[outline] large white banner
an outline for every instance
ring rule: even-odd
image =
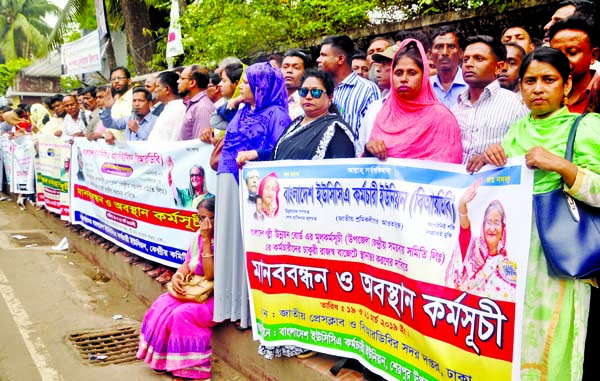
[[[63,75],[73,75],[90,73],[102,70],[102,66],[100,48],[100,44],[98,31],[93,31],[76,41],[62,45],[61,50],[61,61],[64,70]]]
[[[500,168],[486,167],[474,176],[465,173],[464,166],[415,160],[388,159],[385,163],[374,159],[269,162],[248,164],[240,177],[240,194],[243,213],[243,231],[255,338],[268,345],[291,344],[340,356],[355,358],[387,380],[519,380],[521,325],[530,236],[533,174],[519,158]]]
[[[203,180],[207,191],[214,194],[216,185],[216,175],[209,166],[209,158],[213,147],[198,140],[171,142],[167,144],[146,142],[119,142],[115,145],[107,145],[103,141],[91,142],[84,138],[76,138],[73,145],[71,168],[71,223],[81,225],[131,252],[150,260],[176,268],[182,263],[193,233],[200,227],[196,212],[193,208],[194,200],[194,185],[202,180],[198,173],[204,172]]]

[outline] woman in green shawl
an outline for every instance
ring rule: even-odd
[[[580,123],[576,136],[573,163],[563,159],[570,129],[578,114],[570,113],[563,104],[571,85],[569,59],[557,49],[543,47],[533,51],[523,60],[520,71],[522,98],[531,111],[529,115],[511,126],[501,145],[495,144],[488,148],[484,155],[487,163],[499,166],[505,165],[507,157],[525,155],[526,165],[534,171],[534,193],[542,193],[558,188],[562,177],[565,184],[565,191],[580,200],[594,206],[600,206],[600,114],[590,114],[584,117]],[[521,380],[546,380],[577,381],[582,379],[584,350],[589,309],[590,285],[585,280],[561,279],[549,276],[537,229],[533,225],[531,240],[526,288],[521,356]]]

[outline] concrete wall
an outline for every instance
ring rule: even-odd
[[[400,30],[419,30],[427,35],[438,27],[445,25],[455,25],[465,36],[483,34],[499,37],[504,29],[510,26],[523,26],[529,31],[532,38],[542,39],[544,26],[558,7],[558,0],[523,0],[516,1],[501,12],[499,6],[487,7],[482,7],[472,10],[439,14],[399,23],[378,25],[371,28],[356,31],[349,33],[357,42],[359,48],[366,51],[370,42],[374,37],[381,36],[393,39]]]

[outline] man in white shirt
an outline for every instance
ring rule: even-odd
[[[156,121],[147,141],[152,142],[167,142],[178,141],[181,133],[181,129],[186,111],[186,107],[183,102],[179,97],[178,92],[178,82],[179,76],[176,72],[170,71],[159,73],[156,89],[158,100],[166,106]]]
[[[54,134],[58,137],[68,140],[74,137],[84,136],[85,131],[87,127],[87,122],[85,119],[89,114],[80,112],[79,104],[76,96],[70,94],[63,97],[63,107],[67,114],[64,119],[62,130],[57,130]]]
[[[491,144],[500,143],[509,128],[513,123],[526,115],[528,111],[521,98],[511,91],[501,88],[496,78],[503,68],[507,53],[504,45],[491,36],[479,35],[467,38],[463,45],[463,52],[462,65],[463,77],[469,88],[459,95],[457,104],[450,108],[460,125],[463,148],[463,164],[467,164],[467,172],[472,173],[478,171],[484,164],[483,153]]]

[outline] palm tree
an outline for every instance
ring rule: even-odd
[[[48,0],[0,0],[0,63],[4,63],[19,58],[27,58],[38,57],[46,53],[47,39],[53,29],[42,19],[49,14],[58,14],[60,10],[56,5],[48,3]]]

